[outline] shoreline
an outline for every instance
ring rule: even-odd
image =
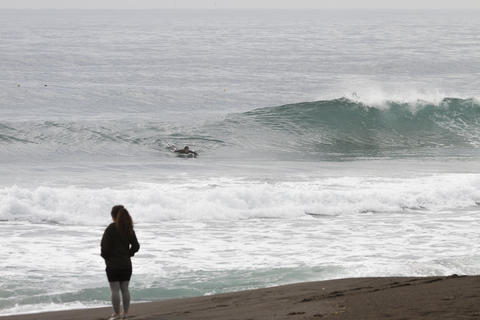
[[[128,319],[157,320],[203,319],[216,320],[233,319],[238,320],[289,319],[341,319],[350,320],[373,319],[449,319],[480,319],[480,276],[454,276],[422,277],[390,277],[341,279],[291,284],[287,285],[199,297],[175,299],[132,304],[130,310]],[[78,320],[96,320],[107,319],[112,312],[111,307],[103,307],[4,316],[0,316],[0,320],[59,320],[63,319]]]

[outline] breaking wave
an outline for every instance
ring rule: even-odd
[[[15,186],[0,188],[0,219],[10,221],[26,221],[36,223],[104,225],[109,218],[109,211],[113,204],[121,203],[128,206],[138,223],[152,223],[170,220],[218,220],[310,218],[307,214],[323,216],[370,214],[383,213],[411,213],[415,214],[460,208],[475,208],[480,198],[480,174],[444,174],[435,176],[411,178],[377,178],[355,177],[327,178],[314,181],[281,182],[273,183],[219,179],[211,179],[207,181],[191,181],[187,184],[157,183],[138,183],[118,189],[108,188],[54,187],[41,186],[33,188],[26,188]]]
[[[255,109],[249,112],[229,114],[224,119],[194,124],[171,123],[154,120],[136,119],[61,122],[57,121],[0,123],[0,143],[5,153],[36,155],[56,153],[62,156],[81,153],[89,155],[102,156],[120,155],[134,157],[139,154],[171,156],[166,147],[171,144],[191,145],[198,151],[217,158],[226,155],[245,158],[260,156],[275,159],[330,159],[360,157],[460,156],[478,156],[480,152],[480,102],[474,99],[445,98],[437,102],[418,101],[409,103],[388,101],[380,105],[372,105],[346,98],[326,100]]]

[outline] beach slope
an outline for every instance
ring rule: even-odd
[[[480,276],[453,276],[443,277],[356,278],[294,284],[275,287],[215,295],[147,303],[132,304],[130,319],[155,320],[205,319],[212,320],[246,320],[287,319],[291,320],[304,319],[347,319],[351,320],[374,319],[430,319],[434,320],[445,319],[480,319]],[[57,320],[61,319],[80,320],[95,320],[106,319],[111,312],[110,308],[62,311],[23,315],[0,317],[1,320]]]

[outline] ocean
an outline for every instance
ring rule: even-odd
[[[421,276],[480,273],[479,227],[480,181],[480,22],[477,11],[455,10],[446,11],[222,10],[0,10],[0,220],[2,255],[0,262],[0,315],[109,305],[109,292],[99,245],[102,233],[111,220],[110,208],[123,203],[132,214],[141,249],[133,259],[132,297],[135,302],[204,295],[305,281],[371,276]],[[170,151],[172,144],[179,148],[188,145],[200,155],[195,158],[180,158]]]

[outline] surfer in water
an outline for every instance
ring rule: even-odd
[[[193,154],[195,157],[199,154],[194,151],[190,150],[188,146],[186,146],[182,149],[175,149],[174,152],[179,154],[180,155],[184,155]]]

